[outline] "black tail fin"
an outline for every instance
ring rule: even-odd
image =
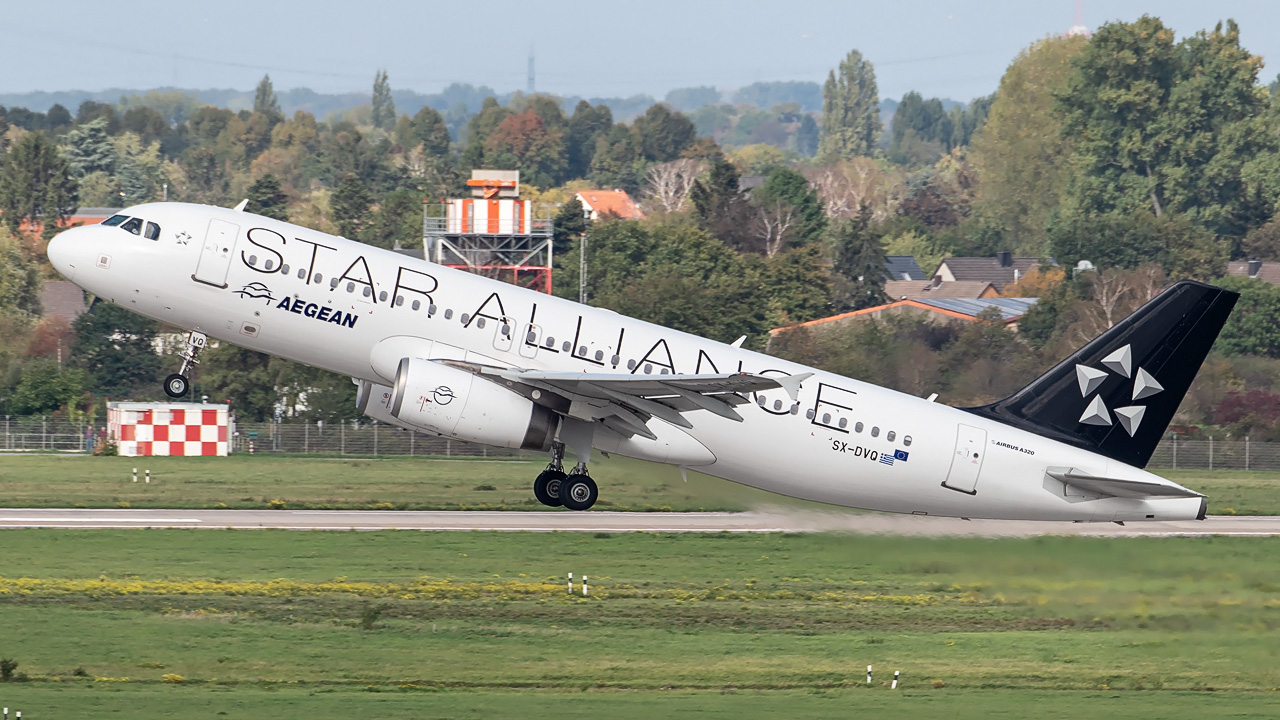
[[[1184,280],[1171,287],[1016,393],[996,403],[966,410],[1139,467],[1145,467],[1236,302],[1238,293],[1196,282]]]

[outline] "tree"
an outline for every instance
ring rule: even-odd
[[[466,145],[461,158],[461,166],[464,170],[482,168],[486,166],[485,145],[488,137],[512,112],[499,104],[495,98],[487,97],[483,102],[481,110],[467,121]]]
[[[830,72],[823,90],[822,131],[819,146],[819,155],[835,159],[874,154],[878,146],[882,127],[879,111],[879,100],[874,68],[857,50],[852,50],[840,64],[838,69]]]
[[[853,311],[882,304],[887,301],[884,291],[886,255],[881,238],[871,225],[871,209],[864,204],[856,217],[844,221],[836,225],[831,238],[832,258],[832,271],[835,278],[835,303],[839,311]]]
[[[907,93],[899,104],[893,118],[890,133],[891,138],[888,154],[890,160],[903,164],[932,164],[945,152],[951,149],[954,130],[952,118],[943,108],[941,101],[935,97],[925,101],[919,93],[913,91]]]
[[[578,241],[589,226],[583,205],[576,195],[560,207],[553,219],[553,245],[557,257],[566,252],[570,245]]]
[[[422,246],[423,232],[423,207],[421,194],[409,188],[400,188],[384,196],[371,216],[368,227],[363,232],[363,240],[372,245],[385,248],[400,247],[418,248]]]
[[[523,179],[531,184],[542,187],[552,187],[559,184],[565,170],[563,135],[557,130],[548,128],[544,119],[532,107],[524,112],[507,116],[486,139],[484,145],[484,155],[486,164],[502,169],[519,169]]]
[[[73,118],[69,111],[65,106],[55,103],[46,114],[46,125],[47,129],[55,132],[63,129],[69,126],[73,123]]]
[[[73,408],[85,394],[87,387],[87,379],[84,371],[77,368],[62,368],[54,361],[43,359],[28,364],[24,369],[9,406],[11,411],[20,414],[37,414],[53,412],[63,408]]]
[[[739,175],[735,167],[724,158],[719,158],[712,163],[705,179],[695,181],[689,195],[699,226],[704,230],[731,247],[744,248],[752,244],[750,229],[751,209],[739,186]]]
[[[697,179],[706,169],[706,163],[687,158],[651,165],[646,169],[647,195],[651,201],[667,212],[678,212],[684,209],[693,186]]]
[[[136,134],[145,145],[163,139],[170,129],[169,125],[159,112],[149,107],[143,106],[130,109],[125,112],[121,124],[121,130]]]
[[[1072,135],[1063,132],[1063,120],[1055,98],[1064,92],[1072,73],[1071,59],[1080,53],[1087,41],[1078,36],[1064,39],[1051,38],[1039,41],[1021,53],[1005,72],[982,131],[973,142],[971,157],[980,179],[975,198],[976,212],[1005,229],[1010,249],[1030,255],[1045,253],[1046,238],[1045,233],[1051,213],[1061,204],[1068,180],[1074,143]]]
[[[1238,276],[1228,276],[1215,282],[1221,286],[1240,293],[1240,298],[1224,326],[1215,346],[1224,354],[1246,354],[1280,358],[1280,287],[1255,279]]]
[[[66,145],[66,154],[71,171],[79,178],[92,173],[99,172],[111,174],[116,170],[116,151],[108,132],[108,120],[102,117],[97,117],[68,132],[64,138]]]
[[[593,107],[586,100],[580,100],[568,121],[565,139],[566,146],[567,176],[575,179],[585,177],[592,167],[592,161],[599,137],[608,132],[613,125],[612,114],[608,106],[601,104]]]
[[[184,199],[193,202],[215,205],[223,204],[226,200],[230,182],[224,163],[219,161],[214,150],[208,147],[198,147],[189,150],[179,162],[186,179],[186,183],[183,192]]]
[[[674,113],[664,105],[655,104],[633,122],[633,131],[636,133],[641,156],[649,162],[666,162],[677,159],[697,136],[696,128],[686,116],[678,112]]]
[[[1132,269],[1149,262],[1158,263],[1172,279],[1212,280],[1225,273],[1228,249],[1216,240],[1213,234],[1184,215],[1167,215],[1158,218],[1151,214],[1139,212],[1130,214],[1112,213],[1094,216],[1079,216],[1052,224],[1049,229],[1049,252],[1062,264],[1069,266],[1086,259],[1099,268]]]
[[[447,125],[440,113],[429,106],[425,106],[413,116],[411,123],[411,129],[413,137],[417,142],[422,144],[423,153],[428,157],[442,158],[447,156],[450,148],[451,139]]]
[[[690,112],[704,106],[713,105],[721,101],[721,92],[712,86],[698,86],[700,87],[679,88],[669,91],[665,97],[665,103],[673,108],[682,112]]]
[[[155,322],[110,303],[97,301],[74,321],[75,345],[72,356],[73,364],[89,373],[93,388],[100,395],[124,399],[148,399],[156,396],[160,388],[161,360],[155,349],[158,327]]]
[[[340,235],[349,239],[360,240],[368,223],[372,197],[365,183],[353,174],[347,174],[342,179],[333,193],[330,202],[333,217]]]
[[[197,391],[217,402],[228,402],[239,420],[261,422],[273,419],[278,399],[275,374],[271,368],[272,360],[270,356],[226,343],[219,343],[202,352]]]
[[[769,172],[762,187],[754,194],[753,199],[760,207],[770,207],[785,206],[791,210],[796,218],[792,233],[796,243],[802,244],[819,240],[826,228],[827,222],[822,203],[815,189],[811,187],[807,179],[796,171],[783,167],[777,167]]]
[[[262,114],[274,118],[276,122],[282,121],[284,117],[278,98],[274,90],[269,74],[265,74],[255,90],[255,96],[253,106],[253,112]]]
[[[97,102],[92,100],[85,100],[78,108],[75,119],[75,124],[80,127],[98,119],[104,119],[107,134],[113,135],[120,131],[120,122],[119,117],[114,106],[110,104]],[[0,135],[5,129],[2,122],[0,122]]]
[[[1145,16],[1132,23],[1115,22],[1102,26],[1073,62],[1075,73],[1058,100],[1064,119],[1063,132],[1076,139],[1076,150],[1069,194],[1070,210],[1086,213],[1131,212],[1140,208],[1159,217],[1167,213],[1187,213],[1215,233],[1237,237],[1270,217],[1272,208],[1244,181],[1243,170],[1254,157],[1276,153],[1276,138],[1265,119],[1269,106],[1267,91],[1256,83],[1262,60],[1239,46],[1239,30],[1233,21],[1175,43],[1175,33],[1155,18]]]
[[[40,311],[40,294],[41,280],[39,266],[35,260],[29,260],[23,255],[21,243],[0,227],[0,315],[27,322],[36,318]]]
[[[636,137],[628,128],[619,124],[598,135],[595,148],[591,156],[589,179],[601,187],[620,188],[635,193],[639,184],[639,170],[642,163]]]
[[[394,129],[398,116],[393,100],[386,70],[379,70],[375,77],[372,95],[372,122],[375,127],[389,131]]]
[[[811,114],[806,113],[802,116],[794,138],[795,148],[798,153],[805,157],[813,157],[818,149],[820,132],[816,122]]]
[[[259,215],[283,221],[288,222],[287,198],[282,189],[279,181],[273,174],[266,174],[253,183],[247,191],[248,204],[245,210]]]
[[[50,238],[58,231],[58,227],[76,210],[78,188],[68,164],[59,153],[56,146],[41,133],[32,132],[20,139],[0,161],[0,219],[15,234],[25,223],[33,226],[43,223],[43,237]]]

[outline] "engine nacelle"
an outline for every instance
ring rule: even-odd
[[[463,370],[444,364],[418,358],[403,358],[399,365],[388,411],[399,423],[460,440],[501,447],[540,450],[548,449],[555,435],[558,417],[553,411],[501,386]],[[366,395],[363,411],[370,414]]]

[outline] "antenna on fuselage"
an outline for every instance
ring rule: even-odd
[[[245,211],[249,199],[246,198],[236,205],[233,209],[236,211],[241,211],[241,212]]]

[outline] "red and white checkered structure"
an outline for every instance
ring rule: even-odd
[[[114,402],[108,404],[108,430],[111,440],[116,443],[118,454],[122,456],[226,456],[228,452],[228,405],[184,403],[148,403]]]

